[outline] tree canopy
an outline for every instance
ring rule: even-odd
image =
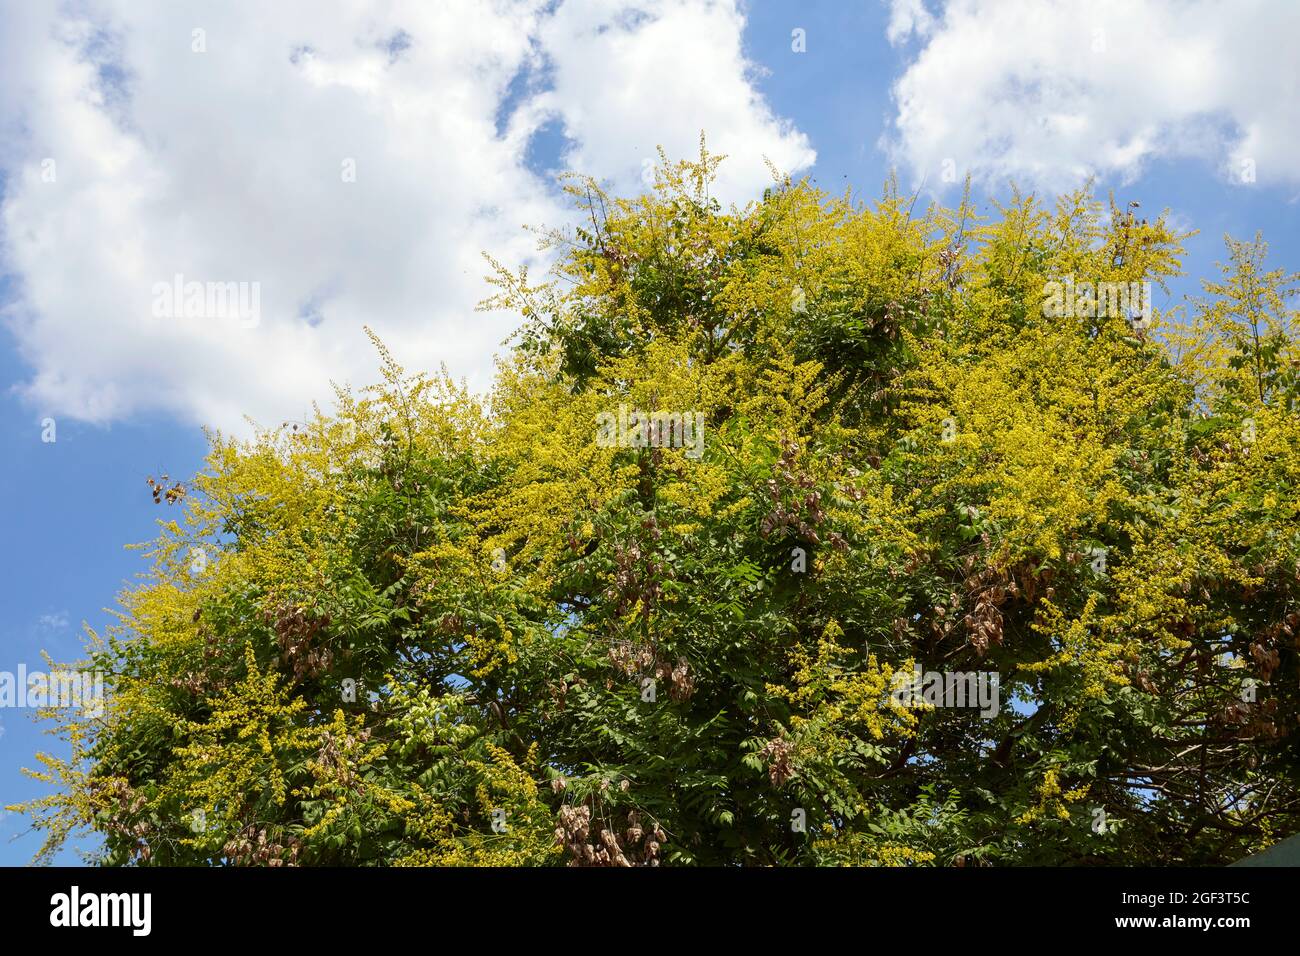
[[[204,470],[168,497],[148,576],[122,595],[118,623],[93,639],[82,666],[107,675],[104,713],[52,711],[72,758],[41,757],[52,794],[24,806],[47,834],[46,856],[77,832],[100,834],[103,864],[438,865],[963,865],[1227,863],[1298,831],[1297,632],[1300,628],[1300,357],[1291,302],[1298,276],[1266,267],[1263,241],[1228,241],[1228,261],[1186,310],[1109,309],[1089,292],[1066,315],[1044,307],[1045,288],[1163,283],[1180,273],[1185,234],[1084,188],[1051,204],[1017,193],[986,216],[971,202],[923,208],[890,183],[873,204],[778,177],[759,202],[724,209],[708,189],[719,158],[702,151],[698,161],[662,163],[647,194],[619,199],[588,179],[568,179],[577,226],[539,233],[557,264],[543,281],[496,265],[488,308],[515,310],[523,320],[489,395],[476,395],[446,375],[409,374],[376,338],[383,381],[363,391],[338,389],[333,410],[241,440],[214,433]],[[916,673],[995,675],[1000,704],[991,712],[896,692]]]

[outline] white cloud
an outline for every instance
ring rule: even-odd
[[[925,7],[924,0],[893,0],[890,4],[890,19],[886,32],[887,38],[891,44],[897,44],[913,33],[922,37],[926,36],[933,30],[934,20]]]
[[[600,0],[570,0],[540,28],[541,44],[551,59],[553,90],[538,97],[534,106],[543,113],[560,117],[577,142],[566,158],[575,170],[611,178],[624,188],[636,188],[646,163],[655,161],[657,146],[662,146],[670,158],[697,156],[700,131],[706,131],[709,151],[730,156],[719,170],[715,193],[723,203],[752,199],[756,184],[771,182],[764,155],[782,172],[810,167],[815,157],[806,137],[775,117],[748,80],[750,68],[741,52],[742,17],[732,3],[667,0],[653,4],[654,20],[631,17]]]
[[[329,400],[328,381],[373,382],[378,362],[360,327],[371,324],[407,367],[436,369],[441,362],[479,388],[491,381],[491,355],[519,321],[516,316],[472,312],[484,294],[482,249],[508,262],[529,261],[536,245],[521,224],[560,224],[568,212],[526,163],[529,139],[548,120],[564,123],[572,166],[635,187],[642,158],[661,142],[672,157],[694,155],[701,128],[716,150],[733,154],[719,187],[725,199],[748,199],[769,181],[762,155],[794,171],[814,158],[804,136],[774,117],[751,84],[740,37],[744,21],[732,2],[564,3],[555,11],[545,2],[339,3],[324,14],[317,3],[244,0],[220,5],[89,0],[52,12],[41,4],[8,5],[0,32],[0,166],[7,181],[0,216],[0,263],[14,280],[5,318],[34,374],[22,389],[39,411],[104,422],[155,409],[188,421],[239,429],[245,413],[266,424],[302,416],[312,400]],[[153,317],[154,285],[185,280],[258,283],[261,322]],[[347,160],[355,162],[355,182],[344,182]],[[540,83],[511,84],[529,70]]]
[[[1210,163],[1219,175],[1238,181],[1250,160],[1260,185],[1300,183],[1300,166],[1293,161],[1300,147],[1300,59],[1295,56],[1294,39],[1300,32],[1300,5],[1290,0],[1250,0],[1230,4],[1206,0],[955,0],[925,9],[918,0],[892,0],[889,39],[914,55],[893,89],[898,114],[883,141],[897,163],[935,184],[946,159],[952,159],[959,179],[968,171],[980,180],[1003,183],[1008,179],[1055,189],[1071,186],[1090,173],[1136,178],[1153,160],[1192,157]]]
[[[41,615],[38,619],[37,626],[42,631],[58,631],[67,629],[69,625],[69,617],[67,611],[59,611],[54,613]]]

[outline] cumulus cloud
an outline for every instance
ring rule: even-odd
[[[330,398],[329,382],[372,382],[377,362],[361,328],[371,325],[409,368],[447,369],[481,389],[491,380],[491,357],[519,317],[472,312],[484,294],[482,250],[512,264],[533,260],[535,241],[522,224],[561,224],[569,213],[529,161],[530,141],[548,124],[565,134],[565,163],[628,188],[638,186],[642,160],[661,143],[672,158],[693,155],[701,128],[715,150],[733,154],[719,186],[726,200],[750,199],[769,181],[762,156],[793,172],[814,160],[806,138],[772,113],[755,90],[741,47],[742,14],[728,1],[546,2],[339,3],[324,11],[315,2],[150,3],[86,0],[65,6],[9,5],[0,32],[0,169],[5,179],[0,221],[0,264],[9,276],[4,318],[33,374],[20,388],[39,411],[105,422],[156,409],[183,420],[239,430],[245,413],[266,424],[302,416],[311,401]],[[192,315],[165,290],[198,282],[207,304]]]
[[[576,171],[615,179],[626,188],[634,188],[655,160],[658,145],[671,157],[696,156],[701,129],[707,132],[709,151],[729,156],[720,170],[715,193],[724,203],[752,198],[756,184],[771,182],[765,158],[785,173],[810,166],[815,157],[805,136],[774,116],[750,82],[750,69],[740,48],[744,19],[732,3],[667,2],[656,6],[653,18],[621,12],[609,13],[610,5],[602,0],[570,0],[540,27],[540,40],[552,63],[552,89],[536,98],[534,107],[544,115],[559,118],[576,142],[565,158]],[[593,82],[592,64],[601,64],[599,82]]]
[[[920,0],[890,0],[889,37],[909,58],[892,91],[898,113],[882,142],[897,163],[932,183],[941,182],[945,171],[989,182],[1019,181],[1055,189],[1070,187],[1092,173],[1134,179],[1155,160],[1191,158],[1206,162],[1227,180],[1291,186],[1299,182],[1300,114],[1294,106],[1300,90],[1300,62],[1292,48],[1300,27],[1300,6],[1289,0],[1250,0],[1229,4],[1208,0],[958,0],[926,5]]]

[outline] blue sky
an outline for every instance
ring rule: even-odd
[[[763,155],[835,193],[849,185],[870,199],[890,172],[948,202],[957,194],[938,174],[943,158],[974,177],[978,196],[1005,196],[1009,179],[1048,195],[1089,175],[1151,216],[1167,206],[1181,225],[1201,230],[1188,244],[1188,273],[1204,277],[1223,254],[1222,235],[1266,237],[1274,265],[1300,266],[1297,69],[1284,41],[1300,32],[1293,3],[1082,3],[891,2],[537,2],[506,12],[468,5],[391,5],[381,14],[322,18],[311,4],[279,4],[249,28],[253,7],[96,1],[40,10],[9,5],[0,16],[0,371],[8,388],[0,398],[0,531],[12,557],[4,565],[0,672],[79,656],[82,622],[102,630],[118,591],[145,567],[124,545],[149,539],[166,507],[151,503],[146,475],[189,476],[202,465],[205,425],[240,431],[245,413],[269,425],[329,399],[329,379],[365,384],[378,365],[360,330],[369,322],[410,367],[447,367],[482,388],[491,380],[491,356],[515,320],[471,311],[485,292],[481,249],[512,263],[537,261],[521,223],[563,223],[566,212],[550,177],[558,169],[590,171],[623,190],[637,189],[642,162],[662,143],[671,155],[690,155],[701,128],[729,159],[721,191],[742,202],[764,186]],[[150,319],[150,290],[175,275],[261,283],[259,322],[169,326]],[[25,710],[0,708],[0,804],[44,792],[18,772],[46,742]],[[38,846],[20,817],[0,818],[0,864],[26,863]],[[56,442],[41,441],[44,418],[56,419]],[[43,160],[54,159],[55,180],[42,179]],[[1172,305],[1195,286],[1175,283]]]

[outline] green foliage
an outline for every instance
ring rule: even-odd
[[[873,206],[779,179],[759,202],[725,211],[707,193],[717,156],[696,161],[662,166],[651,194],[622,200],[583,180],[569,184],[583,223],[542,237],[557,253],[556,273],[540,285],[498,268],[493,306],[523,315],[518,343],[486,401],[430,376],[406,374],[382,348],[384,383],[359,395],[339,393],[337,414],[239,442],[220,436],[152,548],[152,575],[122,597],[121,622],[90,648],[87,665],[110,674],[106,714],[58,714],[73,759],[43,758],[54,793],[25,807],[48,833],[47,853],[80,828],[102,834],[104,864],[529,865],[925,865],[1228,862],[1300,829],[1296,722],[1300,522],[1294,277],[1263,268],[1263,244],[1229,242],[1230,261],[1189,318],[1156,315],[1148,328],[1121,314],[1045,315],[1047,282],[1159,283],[1178,273],[1181,235],[1078,191],[1049,209],[1019,194],[990,221],[971,207],[917,209],[891,185]],[[898,700],[893,692],[912,670],[999,674],[997,713]],[[693,415],[703,448],[597,440],[620,408]]]

